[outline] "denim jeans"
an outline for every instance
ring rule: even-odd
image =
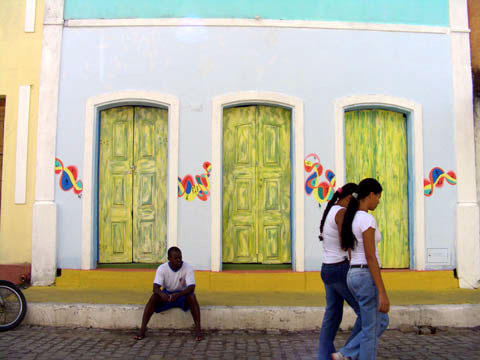
[[[333,342],[343,317],[343,312],[344,300],[350,305],[357,315],[359,315],[359,305],[349,290],[346,282],[349,265],[347,262],[341,264],[333,265],[326,264],[322,265],[321,273],[321,277],[324,283],[326,295],[326,306],[319,339],[319,346],[318,359],[321,360],[331,359],[331,354],[336,351]],[[361,331],[361,322],[358,316],[351,334],[347,342],[347,344]]]
[[[362,360],[375,360],[379,336],[384,332],[388,325],[389,321],[388,315],[378,311],[378,306],[379,302],[378,295],[378,291],[368,268],[351,268],[347,275],[347,281],[348,287],[354,296],[360,306],[361,330],[348,344],[339,350],[344,356]]]

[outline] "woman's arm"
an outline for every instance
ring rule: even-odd
[[[379,305],[378,309],[380,312],[387,313],[389,312],[390,305],[389,301],[384,285],[375,252],[375,229],[370,226],[362,235],[365,254],[369,270],[376,286],[379,294]]]

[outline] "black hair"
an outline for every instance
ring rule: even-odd
[[[357,191],[352,197],[350,201],[344,216],[341,233],[341,247],[345,250],[350,249],[354,249],[357,240],[354,235],[352,231],[352,223],[356,213],[359,207],[359,201],[367,196],[371,193],[378,194],[382,192],[382,187],[378,181],[372,178],[366,178],[361,181],[358,185]]]
[[[357,185],[354,183],[347,183],[336,191],[333,196],[328,203],[325,210],[324,211],[320,225],[320,233],[319,237],[320,241],[323,241],[323,231],[326,218],[331,208],[339,199],[343,199],[350,195],[357,190]]]
[[[177,252],[177,253],[181,254],[181,251],[178,247],[174,246],[173,246],[168,249],[167,256],[169,257],[171,256],[173,252]]]

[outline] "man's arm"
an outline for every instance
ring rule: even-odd
[[[162,292],[161,289],[160,285],[159,285],[155,283],[153,285],[153,293],[157,295],[161,298],[162,301],[166,302],[170,301],[169,300],[168,294]]]
[[[187,286],[183,291],[177,292],[168,296],[168,300],[167,301],[171,302],[176,301],[179,297],[183,296],[188,295],[194,292],[195,288],[195,284]]]

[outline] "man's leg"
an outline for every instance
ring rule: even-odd
[[[201,334],[200,310],[200,308],[198,302],[194,293],[192,293],[186,296],[186,300],[188,304],[195,324],[196,340],[199,341],[203,339],[203,337]]]
[[[156,294],[152,294],[152,295],[146,305],[143,314],[141,327],[135,339],[140,340],[144,337],[145,337],[146,328],[149,321],[151,317],[154,312],[155,308],[156,305],[161,303],[161,301],[160,296]]]

